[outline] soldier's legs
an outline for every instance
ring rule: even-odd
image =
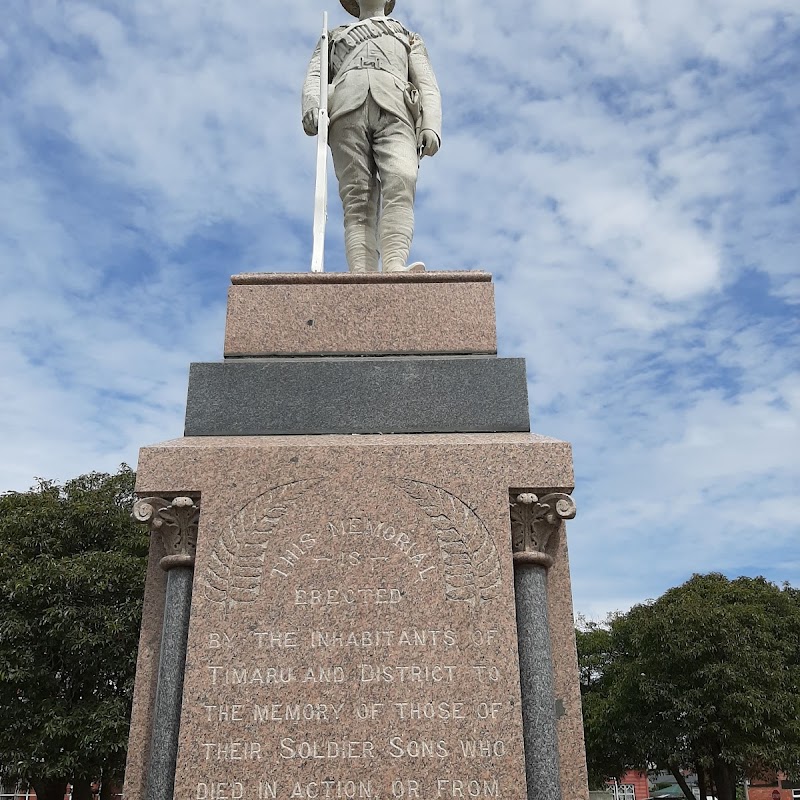
[[[373,134],[372,150],[380,178],[382,201],[380,217],[380,248],[384,272],[405,271],[414,230],[414,203],[419,163],[417,153],[416,133],[409,121],[403,120],[379,108],[372,102],[370,111]]]
[[[372,136],[369,126],[368,109],[372,101],[369,97],[360,108],[334,121],[330,129],[329,140],[344,213],[345,248],[350,272],[378,272],[377,224],[378,216],[379,190],[371,143]]]

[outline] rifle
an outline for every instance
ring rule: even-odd
[[[312,272],[324,272],[324,255],[325,233],[327,218],[327,158],[329,122],[328,115],[329,50],[328,14],[323,12],[323,27],[320,43],[320,103],[318,119],[318,131],[315,200],[313,231]]]

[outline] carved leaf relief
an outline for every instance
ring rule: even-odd
[[[259,496],[246,505],[229,520],[227,527],[213,546],[208,567],[204,579],[205,596],[211,601],[222,605],[224,614],[237,603],[251,603],[258,597],[263,576],[266,547],[270,537],[283,517],[301,499],[303,495],[317,484],[319,480],[302,480],[278,486]]]
[[[445,595],[448,600],[468,602],[473,604],[490,600],[497,596],[501,587],[501,573],[500,560],[493,537],[486,526],[468,504],[451,493],[434,485],[408,479],[399,479],[394,482],[419,505],[431,522],[436,531],[441,561],[444,567]]]

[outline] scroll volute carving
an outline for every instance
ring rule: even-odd
[[[573,519],[576,515],[576,505],[569,495],[562,493],[543,494],[531,491],[512,492],[510,494],[510,507],[512,546],[515,562],[535,564],[548,568],[553,565],[553,558],[548,552],[549,544],[564,520]]]
[[[176,567],[193,567],[195,560],[200,509],[199,500],[184,496],[174,498],[152,497],[141,498],[134,503],[133,517],[140,523],[149,525],[151,535],[157,535],[164,547],[165,555],[160,562],[160,567],[166,571]]]

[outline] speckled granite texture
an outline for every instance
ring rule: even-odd
[[[175,768],[181,712],[182,693],[193,580],[193,571],[191,567],[175,567],[168,572],[165,596],[165,612],[160,646],[159,671],[156,694],[153,733],[150,750],[157,756],[150,763],[147,784],[147,800],[172,800]]]
[[[384,799],[417,789],[419,799],[479,795],[524,799],[525,783],[508,500],[508,488],[536,486],[569,491],[573,480],[569,444],[530,434],[425,434],[388,436],[188,437],[141,450],[137,490],[144,494],[201,493],[202,503],[175,791],[175,798],[285,798],[365,791]],[[555,563],[549,574],[549,607],[556,693],[566,712],[557,725],[564,800],[587,798],[582,743],[573,734],[581,728],[566,544],[562,535]],[[152,704],[137,702],[134,709],[126,790],[127,800],[142,800],[140,766],[145,763]],[[162,623],[149,586],[141,640],[151,649],[141,656],[136,692],[141,701],[152,696],[154,644]]]
[[[461,271],[428,271],[420,273],[397,272],[393,273],[360,273],[338,272],[321,273],[303,272],[267,272],[243,273],[231,276],[232,285],[249,285],[298,284],[331,286],[341,284],[349,285],[360,284],[388,284],[489,282],[492,282],[492,273],[480,270],[465,270]]]
[[[560,784],[564,800],[586,800],[588,796],[588,780],[581,701],[578,679],[578,670],[568,553],[566,533],[566,526],[562,525],[554,564],[548,573],[549,615],[554,676],[554,686],[557,703],[563,710],[557,720],[560,766]]]
[[[153,538],[150,548],[142,614],[143,619],[138,649],[130,731],[125,776],[124,796],[144,800],[152,734],[153,711],[155,706],[160,648],[166,591],[167,573],[161,568],[159,563],[164,554],[162,546]]]
[[[496,353],[494,293],[490,274],[481,272],[453,273],[438,272],[406,275],[391,273],[361,276],[348,273],[301,274],[297,276],[278,273],[234,276],[228,297],[224,353],[226,358],[249,356],[445,354]]]
[[[271,435],[344,433],[350,434],[439,432],[526,432],[530,430],[525,359],[470,356],[466,357],[386,357],[241,360],[191,364],[185,427],[185,436]]]
[[[517,625],[526,761],[528,800],[557,800],[561,799],[555,701],[552,660],[547,609],[548,598],[547,571],[544,566],[518,562],[515,566],[515,589],[517,609]]]

